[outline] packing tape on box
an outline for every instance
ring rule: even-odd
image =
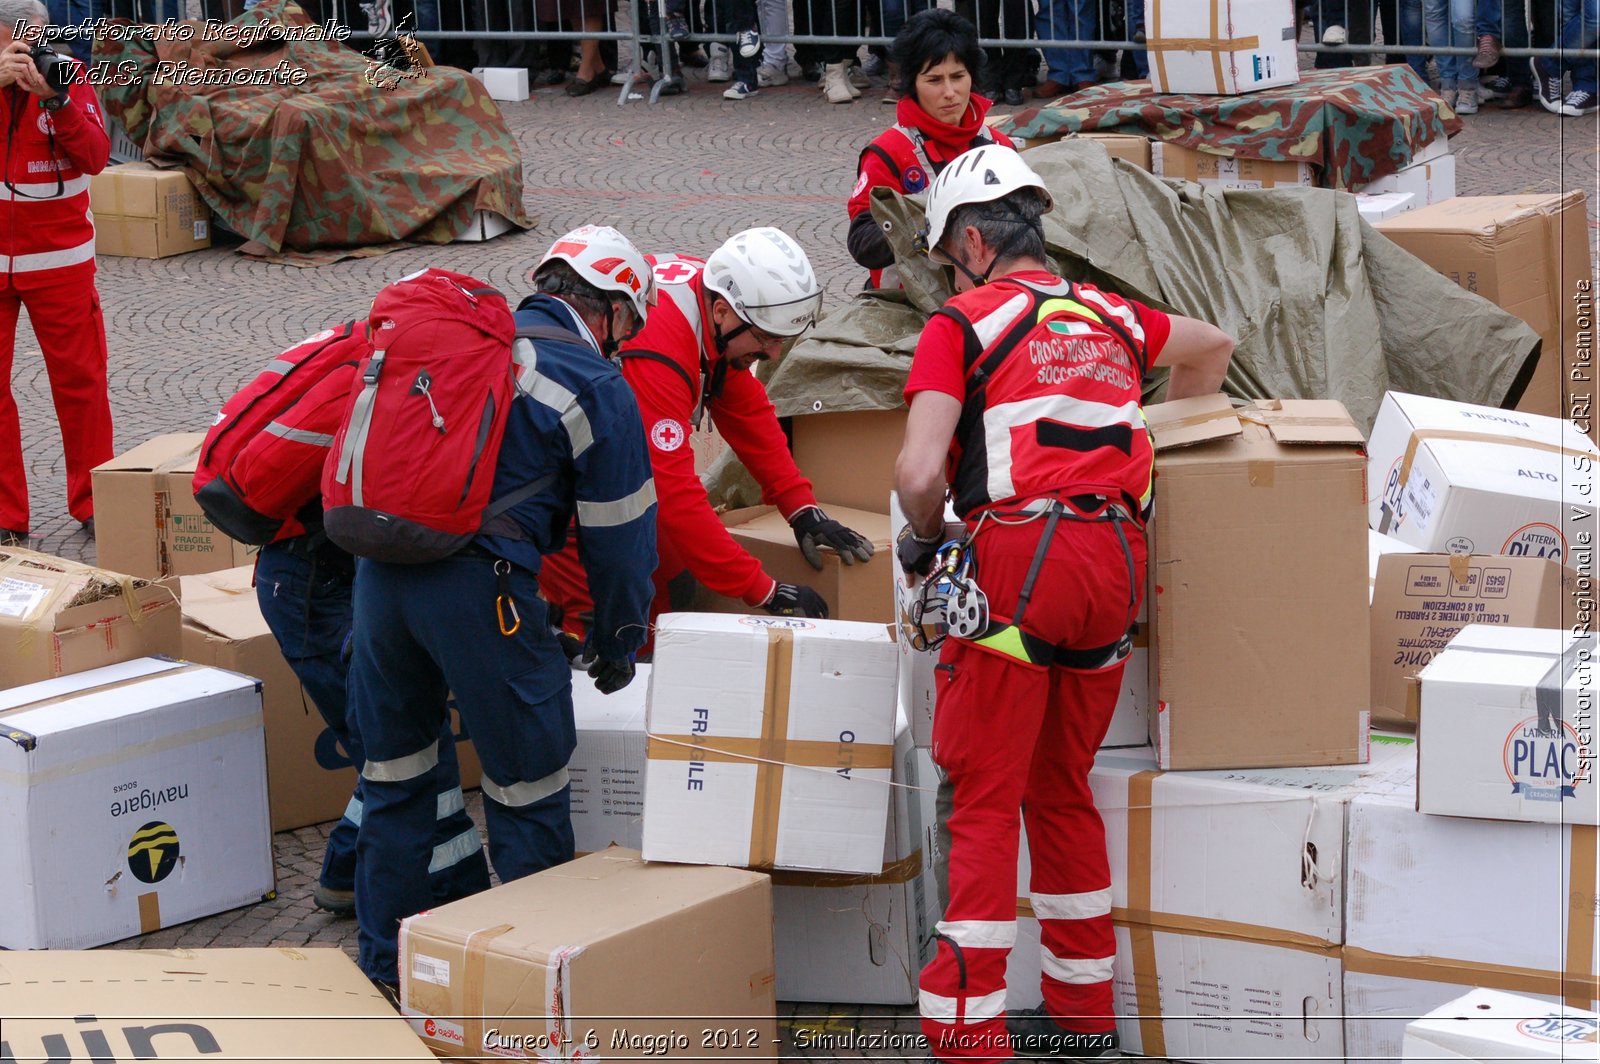
[[[1206,38],[1148,38],[1144,46],[1149,50],[1155,51],[1218,52],[1249,51],[1258,49],[1260,45],[1260,37],[1253,35],[1248,37],[1228,38],[1217,40]]]
[[[1238,411],[1230,409],[1217,409],[1173,420],[1161,420],[1150,425],[1151,433],[1158,434],[1164,431],[1194,427],[1217,421],[1231,420],[1237,423],[1239,419]]]
[[[487,946],[495,939],[513,930],[514,925],[502,924],[477,930],[468,935],[465,942],[463,969],[463,1007],[464,1047],[469,1055],[473,1055],[484,1046],[484,996]]]
[[[848,874],[778,870],[770,873],[773,887],[795,887],[832,889],[868,886],[902,884],[912,881],[923,871],[923,850],[919,847],[907,856],[885,867],[882,872],[875,874]]]
[[[41,770],[17,772],[0,768],[0,783],[21,787],[36,786],[114,765],[122,764],[234,733],[262,729],[263,715],[258,712],[187,730],[167,737],[118,746],[115,750],[98,756],[83,758]],[[0,738],[8,739],[25,750],[32,749],[36,742],[35,737],[19,729],[9,728],[0,723]],[[154,674],[165,677],[171,673]],[[65,697],[76,697],[80,692]]]
[[[1461,430],[1431,429],[1418,429],[1411,432],[1399,469],[1399,486],[1406,486],[1417,453],[1422,443],[1429,440],[1476,442],[1536,450],[1568,457],[1593,457],[1592,452],[1575,450],[1542,441],[1519,437]]]
[[[1329,957],[1337,957],[1342,949],[1337,942],[1316,936],[1265,925],[1256,925],[1219,919],[1158,911],[1145,911],[1116,907],[1110,912],[1114,925],[1131,930],[1145,928],[1156,932],[1266,945]],[[1030,899],[1017,898],[1018,917],[1036,918]]]
[[[1166,55],[1170,48],[1163,46],[1163,41],[1174,42],[1182,39],[1166,37],[1162,31],[1162,4],[1157,3],[1149,5],[1146,48],[1154,58],[1160,83],[1164,85],[1170,84],[1166,67]],[[1205,43],[1209,45],[1220,45],[1223,22],[1220,0],[1210,0],[1209,8],[1210,22],[1210,36]],[[1209,50],[1212,58],[1215,87],[1219,93],[1224,90],[1225,84],[1221,49],[1212,46]]]
[[[769,867],[776,862],[783,774],[788,767],[838,770],[839,742],[788,739],[793,642],[792,631],[769,629],[762,731],[760,738],[695,736],[647,733],[646,760],[663,760],[755,764],[757,773],[749,859],[751,868]],[[893,744],[852,743],[851,767],[863,769],[893,769]]]
[[[1151,845],[1153,834],[1153,782],[1163,773],[1157,769],[1135,773],[1128,781],[1128,798],[1126,846],[1129,909],[1151,911]],[[1141,1036],[1141,1052],[1148,1057],[1166,1057],[1166,1050],[1157,969],[1154,929],[1147,924],[1131,926],[1129,930]]]
[[[160,930],[162,926],[161,922],[159,898],[158,893],[154,891],[138,895],[138,909],[141,934],[148,934]]]

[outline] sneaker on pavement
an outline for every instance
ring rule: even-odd
[[[0,529],[0,546],[27,547],[29,540],[29,533],[25,531],[6,529]]]
[[[1482,34],[1477,37],[1477,53],[1473,60],[1473,66],[1480,70],[1486,70],[1495,66],[1500,60],[1501,41],[1492,34]]]
[[[785,66],[785,72],[791,80],[802,78],[807,76],[805,71],[796,59],[791,56],[786,57]]]
[[[1537,81],[1537,95],[1540,105],[1549,112],[1559,114],[1563,113],[1561,109],[1564,104],[1561,75],[1554,76],[1540,76]]]
[[[1437,91],[1440,96],[1448,106],[1454,109],[1458,101],[1458,90],[1456,82],[1452,81],[1442,81]]]
[[[1502,76],[1480,78],[1479,87],[1479,102],[1488,102],[1505,96],[1511,89],[1509,78]]]
[[[744,58],[752,58],[758,55],[761,49],[761,38],[758,32],[754,30],[744,30],[736,34],[736,44],[740,56]]]
[[[885,93],[881,100],[882,103],[888,105],[897,105],[903,95],[896,86],[892,84],[887,88]]]
[[[1476,88],[1471,87],[1458,89],[1457,98],[1452,106],[1458,115],[1471,115],[1479,113],[1479,94]]]
[[[351,890],[340,890],[328,887],[319,882],[313,890],[313,902],[317,907],[335,915],[344,916],[354,915],[356,906],[355,892]]]
[[[726,45],[719,43],[713,43],[710,47],[710,56],[706,79],[710,82],[727,82],[732,80],[733,74],[733,58],[732,51]]]
[[[865,75],[874,77],[884,75],[887,71],[887,64],[883,58],[875,54],[869,53],[868,57],[860,68]]]
[[[758,68],[757,77],[757,87],[776,87],[786,85],[790,79],[788,73],[783,67],[773,64],[763,64]]]
[[[1559,113],[1566,116],[1577,117],[1594,112],[1600,105],[1600,101],[1594,92],[1582,89],[1575,89],[1565,97],[1560,106]]]
[[[673,40],[684,40],[690,36],[690,30],[686,18],[680,15],[668,15],[666,22],[668,37]]]
[[[847,62],[846,67],[847,82],[856,90],[868,88],[871,83],[867,75],[861,67],[852,62]],[[853,94],[858,96],[859,92]]]
[[[730,100],[741,101],[758,94],[759,90],[751,87],[742,80],[734,83],[722,93],[724,98]]]
[[[821,82],[821,89],[830,103],[837,104],[849,104],[856,98],[856,91],[850,85],[844,68],[845,63],[826,64]]]
[[[1348,32],[1344,26],[1335,24],[1327,27],[1322,35],[1321,44],[1328,46],[1342,46],[1348,43]]]
[[[1013,1051],[1018,1058],[1054,1061],[1095,1061],[1121,1058],[1118,1036],[1115,1031],[1092,1033],[1075,1032],[1063,1027],[1050,1016],[1043,1005],[1036,1008],[1012,1011],[1007,1015],[1006,1024]]]

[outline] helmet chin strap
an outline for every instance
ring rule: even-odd
[[[989,264],[981,275],[975,273],[960,260],[952,259],[952,264],[964,274],[975,287],[987,284],[996,265],[1008,256],[1012,247],[1023,237],[1020,231],[1015,233],[997,247]],[[1038,229],[1042,237],[1042,227],[1029,225],[1028,219],[1019,216],[1010,220],[1017,224]]]

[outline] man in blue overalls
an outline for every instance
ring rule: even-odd
[[[638,250],[614,228],[586,226],[559,239],[534,270],[536,293],[516,313],[517,326],[565,331],[571,339],[517,339],[518,385],[496,465],[493,500],[549,480],[546,486],[507,510],[521,532],[518,538],[484,535],[440,562],[406,565],[358,560],[350,686],[353,718],[365,744],[365,806],[357,850],[356,884],[360,967],[386,990],[396,984],[399,921],[431,905],[427,879],[434,798],[427,781],[438,760],[446,691],[452,692],[479,754],[491,860],[504,882],[571,860],[575,856],[566,765],[575,745],[570,666],[556,639],[536,580],[543,556],[561,549],[574,516],[581,527],[580,554],[594,592],[595,620],[589,637],[590,673],[602,694],[619,690],[633,679],[633,654],[645,640],[656,564],[655,492],[641,419],[631,390],[607,356],[643,324],[654,294],[651,270]]]

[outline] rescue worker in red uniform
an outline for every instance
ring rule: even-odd
[[[897,545],[897,558],[907,574],[928,574],[939,550],[947,490],[968,531],[975,588],[987,605],[963,638],[948,637],[941,652],[932,751],[947,784],[948,896],[934,958],[921,973],[922,1028],[939,1060],[996,1061],[1018,1056],[1092,1060],[1117,1055],[1111,981],[1115,949],[1104,829],[1088,785],[1089,770],[1113,713],[1145,580],[1144,523],[1151,499],[1153,451],[1141,406],[1141,380],[1152,367],[1171,367],[1167,394],[1174,399],[1217,392],[1232,354],[1233,340],[1211,324],[1161,312],[1049,272],[1040,218],[1053,204],[1042,182],[1013,150],[990,145],[959,156],[931,185],[927,207],[929,255],[955,269],[957,293],[931,318],[920,338],[906,388],[910,411],[895,482],[909,526]],[[1004,973],[1015,934],[1015,879],[1021,807],[1032,858],[1032,904],[1041,924],[1044,1007],[1006,1020]]]
[[[989,143],[1013,146],[1007,134],[989,129],[984,120],[993,102],[973,92],[974,80],[984,61],[976,31],[969,20],[943,9],[931,9],[910,17],[896,37],[891,50],[899,75],[896,123],[877,136],[860,154],[857,180],[846,208],[851,222],[846,243],[853,260],[870,270],[867,288],[900,288],[892,248],[870,212],[872,189],[890,187],[906,195],[919,194],[952,159],[973,148]]]
[[[776,582],[735,540],[714,512],[696,471],[689,437],[706,413],[762,488],[763,500],[784,514],[810,564],[822,569],[821,545],[835,549],[846,564],[869,559],[874,550],[869,540],[826,515],[818,506],[809,481],[798,471],[763,384],[749,371],[754,362],[781,358],[789,342],[813,322],[823,295],[803,248],[784,232],[766,226],[737,233],[704,260],[668,254],[651,258],[659,299],[641,333],[620,347],[622,372],[637,398],[649,446],[658,501],[656,592],[650,619],[670,610],[668,585],[686,571],[713,591],[776,614],[826,618],[826,602],[809,586]],[[543,594],[563,609],[565,632],[582,637],[581,616],[591,605],[574,545],[546,560],[541,580]]]
[[[112,423],[107,386],[107,342],[95,279],[94,230],[89,209],[89,180],[107,165],[110,146],[97,96],[76,60],[65,60],[78,70],[67,91],[59,92],[45,81],[30,53],[30,43],[14,38],[15,19],[0,24],[0,115],[5,120],[4,187],[0,194],[0,416],[0,543],[25,541],[30,529],[30,511],[18,409],[10,387],[18,315],[24,305],[43,355],[63,439],[69,514],[92,531],[91,469],[114,456]],[[48,22],[44,4],[24,2],[15,7],[24,11],[35,41]]]

